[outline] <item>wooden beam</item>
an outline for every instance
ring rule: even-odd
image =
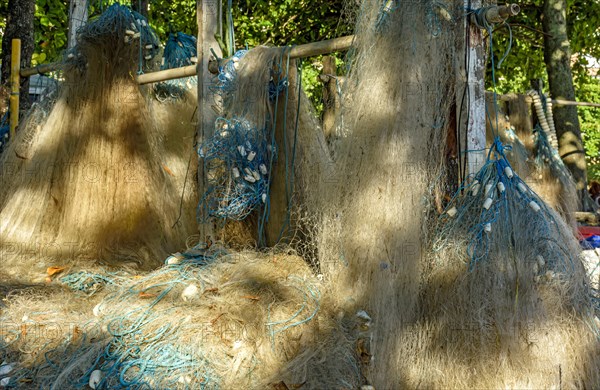
[[[313,56],[335,52],[348,50],[354,40],[354,35],[348,36],[296,46],[291,49],[289,58],[293,59]],[[189,65],[189,66],[142,74],[137,77],[137,80],[140,85],[193,76],[198,74],[198,70],[197,65]],[[64,63],[55,63],[43,64],[36,67],[22,69],[20,73],[22,77],[28,77],[35,74],[42,74],[63,69]],[[218,71],[218,65],[216,60],[210,60],[207,69],[215,75]],[[214,45],[214,49],[218,50],[218,45]],[[216,3],[208,2],[212,6]],[[200,64],[200,56],[198,60]]]
[[[216,115],[212,108],[211,96],[209,88],[213,78],[209,71],[209,58],[212,51],[220,54],[220,48],[214,37],[217,32],[219,13],[219,6],[215,0],[197,0],[197,23],[198,27],[197,46],[197,64],[182,68],[170,69],[169,78],[160,77],[156,74],[160,73],[164,76],[167,71],[150,73],[142,76],[148,76],[153,82],[176,78],[170,76],[178,71],[182,73],[182,78],[197,74],[198,97],[197,124],[197,133],[196,142],[198,146],[213,135]],[[208,221],[199,225],[200,240],[209,244],[215,241],[215,232],[213,221]],[[198,193],[201,198],[208,188],[207,173],[204,168],[204,162],[199,158],[198,163]]]
[[[19,121],[20,75],[21,49],[21,39],[12,39],[11,64],[11,89],[9,105],[10,116],[9,131],[10,140],[13,141]]]
[[[48,73],[59,70],[63,69],[64,65],[63,63],[56,62],[52,63],[42,64],[35,67],[21,69],[20,73],[21,77],[29,77],[36,74],[41,74]]]
[[[68,49],[75,47],[76,43],[76,35],[78,30],[88,21],[88,15],[87,0],[70,0],[69,16],[68,45]]]
[[[464,18],[462,22],[463,33],[457,39],[457,53],[466,53],[466,60],[458,61],[456,89],[457,126],[460,146],[461,146],[460,155],[466,157],[462,160],[465,164],[459,174],[459,181],[463,181],[468,175],[478,172],[485,162],[486,133],[484,76],[486,64],[484,42],[481,29],[471,22],[469,18]],[[481,0],[470,1],[465,0],[462,6],[466,8],[477,9],[483,5]]]
[[[198,76],[201,70],[197,64],[183,67],[164,70],[155,72],[151,72],[143,74],[137,76],[137,80],[138,84],[142,85],[152,83],[161,82],[169,80],[182,78],[194,76]],[[202,62],[200,54],[198,56],[198,63]]]
[[[323,68],[321,78],[324,84],[323,93],[324,110],[323,113],[323,131],[327,140],[329,140],[333,134],[337,109],[339,108],[339,102],[337,90],[337,69],[334,56],[325,56],[323,59]]]

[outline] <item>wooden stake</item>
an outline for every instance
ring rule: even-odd
[[[339,103],[337,93],[337,78],[336,80],[337,70],[335,61],[335,57],[329,56],[325,56],[323,59],[322,81],[324,82],[323,95],[324,108],[323,117],[323,129],[326,139],[329,139],[333,133],[335,124],[336,112],[339,107]]]
[[[11,66],[11,83],[10,106],[10,133],[9,131],[11,142],[14,138],[19,121],[19,107],[20,75],[21,47],[21,39],[12,39]]]
[[[88,19],[88,15],[87,0],[71,0],[70,3],[69,17],[68,44],[69,49],[73,48],[76,44],[76,36],[78,29],[86,23]]]
[[[210,101],[209,86],[212,81],[212,76],[208,70],[209,66],[209,60],[211,49],[218,53],[220,49],[214,37],[217,31],[218,25],[218,17],[219,8],[217,2],[213,0],[197,0],[197,22],[198,26],[197,47],[198,64],[178,69],[197,70],[198,82],[198,108],[197,112],[198,118],[197,146],[201,145],[205,140],[210,138],[213,134],[216,115],[212,107],[213,105]],[[205,223],[201,223],[199,227],[199,231],[201,239],[208,244],[215,241],[214,234],[214,227],[212,221]],[[204,167],[204,162],[199,158],[198,165],[198,192],[201,198],[208,187],[207,176]],[[177,71],[173,69],[170,71]]]
[[[461,149],[461,155],[466,155],[466,164],[459,176],[459,180],[463,181],[467,175],[477,173],[485,163],[486,131],[484,73],[486,64],[483,38],[481,30],[475,25],[469,22],[468,18],[463,19],[464,33],[458,38],[457,53],[465,53],[468,61],[464,61],[462,55],[458,67],[456,88],[457,110],[458,125]],[[476,9],[482,6],[482,0],[476,0],[470,2],[470,9]],[[463,5],[466,9],[469,2],[465,0]]]

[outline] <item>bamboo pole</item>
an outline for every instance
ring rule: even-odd
[[[10,106],[10,140],[14,139],[19,120],[20,74],[21,46],[21,39],[12,39],[11,66],[11,83]]]
[[[580,106],[587,107],[600,108],[600,103],[584,102],[572,101],[557,99],[552,99],[551,102],[553,105],[560,106]],[[518,95],[513,93],[507,94],[501,94],[497,95],[498,100],[503,101],[510,101],[515,100]],[[525,96],[525,102],[532,105],[533,101],[530,96]]]
[[[63,68],[64,64],[56,62],[54,63],[42,64],[35,67],[21,69],[20,72],[21,77],[29,77],[36,74],[41,74],[48,73],[59,70]]]

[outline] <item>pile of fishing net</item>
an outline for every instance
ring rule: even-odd
[[[189,101],[177,107],[164,107],[148,98],[145,90],[137,85],[135,76],[141,67],[149,66],[158,52],[156,37],[143,17],[123,6],[115,4],[80,29],[72,56],[67,55],[63,81],[58,97],[33,111],[1,157],[0,216],[0,255],[3,260],[2,277],[28,281],[43,281],[46,268],[52,266],[71,266],[75,264],[140,267],[148,270],[159,265],[164,257],[184,246],[186,238],[196,232],[197,226],[193,209],[197,203],[196,188],[192,185],[195,169],[190,168],[195,128]]]
[[[79,388],[88,386],[98,389],[138,388],[265,388],[270,383],[280,382],[285,363],[305,347],[317,343],[321,336],[342,331],[323,294],[323,286],[303,260],[294,254],[273,252],[260,254],[248,252],[230,253],[214,247],[207,251],[195,247],[169,257],[164,266],[151,273],[107,272],[100,269],[72,270],[67,274],[56,274],[51,284],[44,287],[5,287],[10,291],[0,314],[2,323],[0,381],[6,387]]]

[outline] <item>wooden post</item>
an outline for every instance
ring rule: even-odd
[[[12,39],[11,66],[11,83],[10,106],[10,140],[13,141],[19,121],[20,75],[21,47],[21,39]]]
[[[68,45],[68,49],[73,48],[76,44],[76,35],[78,30],[82,26],[88,21],[88,15],[87,0],[71,0],[70,3],[69,18]]]
[[[209,87],[213,77],[209,71],[209,64],[211,49],[220,55],[220,49],[214,37],[217,31],[219,6],[217,0],[197,0],[197,16],[198,34],[197,39],[198,73],[198,112],[197,110],[198,120],[197,143],[198,147],[207,139],[211,137],[213,133],[216,114],[212,108],[213,104]],[[200,240],[209,244],[214,241],[214,227],[211,221],[199,225]],[[201,198],[207,189],[207,179],[204,167],[204,163],[200,158],[198,170],[198,193]]]
[[[339,107],[339,100],[337,94],[337,82],[336,78],[337,74],[337,69],[334,56],[325,56],[323,59],[323,67],[321,79],[324,83],[323,94],[324,109],[323,116],[323,131],[327,140],[333,135],[335,123],[336,112]]]
[[[463,60],[463,56],[459,54],[460,59],[458,65],[456,97],[457,101],[457,113],[461,152],[462,157],[466,154],[466,161],[467,167],[458,175],[461,181],[465,179],[465,175],[473,174],[479,171],[485,162],[486,133],[484,76],[486,61],[483,37],[480,28],[469,22],[468,17],[462,20],[465,33],[458,37],[457,53],[466,53],[467,61]],[[471,10],[482,7],[482,0],[470,1]],[[469,5],[469,1],[464,1],[465,10]]]

